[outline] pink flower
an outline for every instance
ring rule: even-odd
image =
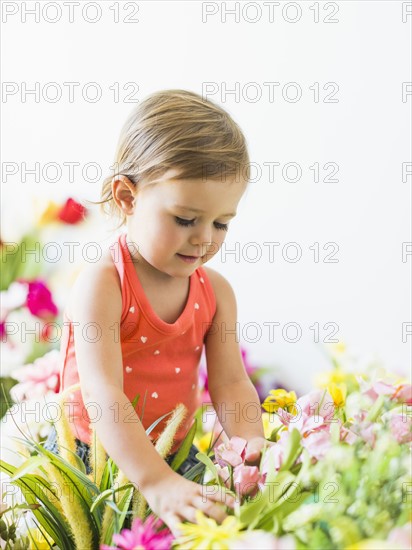
[[[296,421],[293,421],[293,426],[301,433],[304,438],[309,436],[309,434],[322,429],[328,429],[329,426],[325,423],[323,416],[309,416],[304,412],[299,416],[297,416]]]
[[[43,282],[39,280],[36,280],[28,283],[29,287],[27,298],[27,306],[32,314],[40,318],[46,318],[52,316],[56,316],[58,312],[57,306],[53,303],[51,292]]]
[[[280,432],[278,441],[268,448],[264,456],[262,467],[262,474],[265,475],[269,472],[269,467],[272,461],[275,470],[279,470],[283,463],[284,457],[286,450],[289,436],[289,432],[285,430]]]
[[[313,456],[316,460],[320,460],[325,457],[325,456],[331,447],[331,442],[330,435],[329,431],[323,430],[322,431],[311,433],[307,436],[302,438],[302,446],[306,448],[309,453],[312,458]]]
[[[285,426],[289,426],[289,424],[295,422],[295,420],[299,418],[299,409],[297,415],[290,413],[284,409],[283,408],[279,408],[276,412],[276,413],[279,417],[281,421]]]
[[[101,545],[99,550],[170,550],[173,539],[173,536],[167,528],[159,530],[161,522],[152,515],[147,518],[145,522],[138,518],[134,519],[131,530],[123,529],[121,533],[113,535],[113,542],[117,545],[114,547],[110,547],[106,545]]]
[[[396,386],[384,380],[380,380],[376,381],[369,387],[366,381],[360,380],[361,391],[375,401],[380,395],[386,395],[390,396],[390,399],[398,403],[405,403],[408,405],[412,405],[412,384],[400,384]]]
[[[220,478],[224,483],[227,488],[230,488],[231,478],[229,470],[230,469],[226,466],[222,468],[219,464],[216,464],[216,469]]]
[[[347,428],[343,426],[341,426],[340,435],[340,441],[346,442],[347,444],[352,445],[357,441],[358,437],[354,432]]]
[[[235,467],[234,472],[233,479],[237,494],[241,496],[248,495],[254,496],[259,488],[258,484],[260,480],[261,476],[258,467],[254,466],[246,466],[242,464]]]
[[[298,410],[298,415],[305,412],[307,416],[314,416],[315,418],[322,417],[322,422],[329,423],[334,415],[335,409],[334,403],[332,398],[328,392],[324,390],[315,390],[301,397],[297,400],[296,407]]]
[[[356,429],[358,435],[366,442],[373,447],[374,447],[376,440],[376,428],[374,423],[365,420],[359,424]]]
[[[400,527],[396,527],[389,532],[388,538],[388,542],[392,543],[395,547],[399,548],[403,548],[406,550],[410,549],[412,545],[412,523],[410,522]]]
[[[394,400],[398,403],[405,403],[408,405],[412,405],[412,385],[410,384],[401,384],[396,388],[395,392],[391,397],[392,400]]]
[[[394,436],[399,443],[407,443],[412,441],[412,418],[405,414],[394,414],[390,419],[390,428]]]
[[[40,397],[50,392],[58,393],[60,385],[60,353],[56,350],[52,350],[43,356],[35,360],[33,364],[29,364],[12,371],[12,377],[20,382],[11,388],[11,396],[17,402],[22,401],[36,397]]]
[[[245,439],[235,436],[234,435],[227,443],[223,443],[215,449],[215,456],[218,463],[221,467],[229,465],[235,467],[243,463],[245,455],[245,450],[247,442]]]

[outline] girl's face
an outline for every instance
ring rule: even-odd
[[[200,266],[210,260],[219,250],[226,236],[229,222],[236,214],[237,206],[246,188],[245,182],[210,180],[169,180],[170,172],[156,183],[144,185],[135,196],[133,212],[128,216],[128,242],[131,253],[144,269],[162,278],[177,277],[188,277]]]

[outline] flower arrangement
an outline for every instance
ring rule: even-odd
[[[32,514],[45,541],[51,539],[50,548],[132,549],[194,548],[213,549],[271,548],[280,550],[329,549],[359,550],[376,549],[408,549],[411,545],[412,524],[411,501],[412,477],[410,455],[412,439],[412,386],[407,381],[387,372],[372,370],[356,374],[348,372],[336,364],[330,376],[322,381],[322,386],[298,398],[294,392],[279,388],[270,391],[263,404],[263,414],[268,442],[259,467],[245,464],[245,441],[238,437],[218,443],[207,453],[199,452],[197,456],[204,471],[202,481],[211,490],[220,488],[234,495],[236,508],[227,510],[228,516],[221,525],[198,512],[196,524],[186,523],[180,525],[181,535],[176,540],[151,514],[145,502],[96,444],[92,473],[88,477],[65,436],[64,426],[57,429],[63,443],[61,456],[57,457],[35,442],[25,442],[31,453],[18,468],[2,462],[1,468],[23,492],[25,509],[13,507],[13,513]],[[165,457],[178,422],[168,423],[166,435],[158,447]],[[65,499],[74,495],[78,513],[63,518],[59,502],[66,510]],[[196,430],[194,425],[179,452],[181,458],[187,455]],[[62,490],[58,501],[53,483],[57,479]],[[21,541],[33,534],[31,530],[21,534]],[[27,507],[39,505],[33,511]],[[20,527],[15,520],[15,531]]]
[[[32,363],[58,345],[54,331],[61,315],[52,275],[63,267],[55,262],[46,262],[44,253],[47,231],[53,231],[53,245],[56,245],[55,240],[65,227],[81,224],[87,215],[87,211],[80,203],[69,197],[63,204],[49,203],[39,216],[34,225],[18,242],[0,241],[0,255],[2,266],[2,274],[0,292],[1,307],[0,312],[0,327],[2,364],[1,365],[1,383],[7,398],[11,389],[18,379],[16,373],[23,365]],[[0,418],[6,412],[4,400],[1,404]],[[53,386],[58,385],[57,381],[53,378]]]

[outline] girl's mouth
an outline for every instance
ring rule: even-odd
[[[194,256],[188,256],[177,253],[177,256],[183,261],[187,263],[195,263],[199,258],[200,257]]]

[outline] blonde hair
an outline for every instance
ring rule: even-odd
[[[141,182],[153,182],[164,175],[168,170],[177,169],[177,174],[173,179],[214,179],[243,181],[247,183],[250,177],[249,157],[245,138],[239,127],[227,112],[219,106],[195,93],[184,90],[164,90],[152,94],[148,97],[133,110],[122,128],[115,157],[115,173],[103,180],[100,205],[107,214],[121,216],[122,220],[120,226],[125,223],[125,216],[121,214],[113,199],[112,190],[112,180],[119,175],[127,176],[136,187]]]

